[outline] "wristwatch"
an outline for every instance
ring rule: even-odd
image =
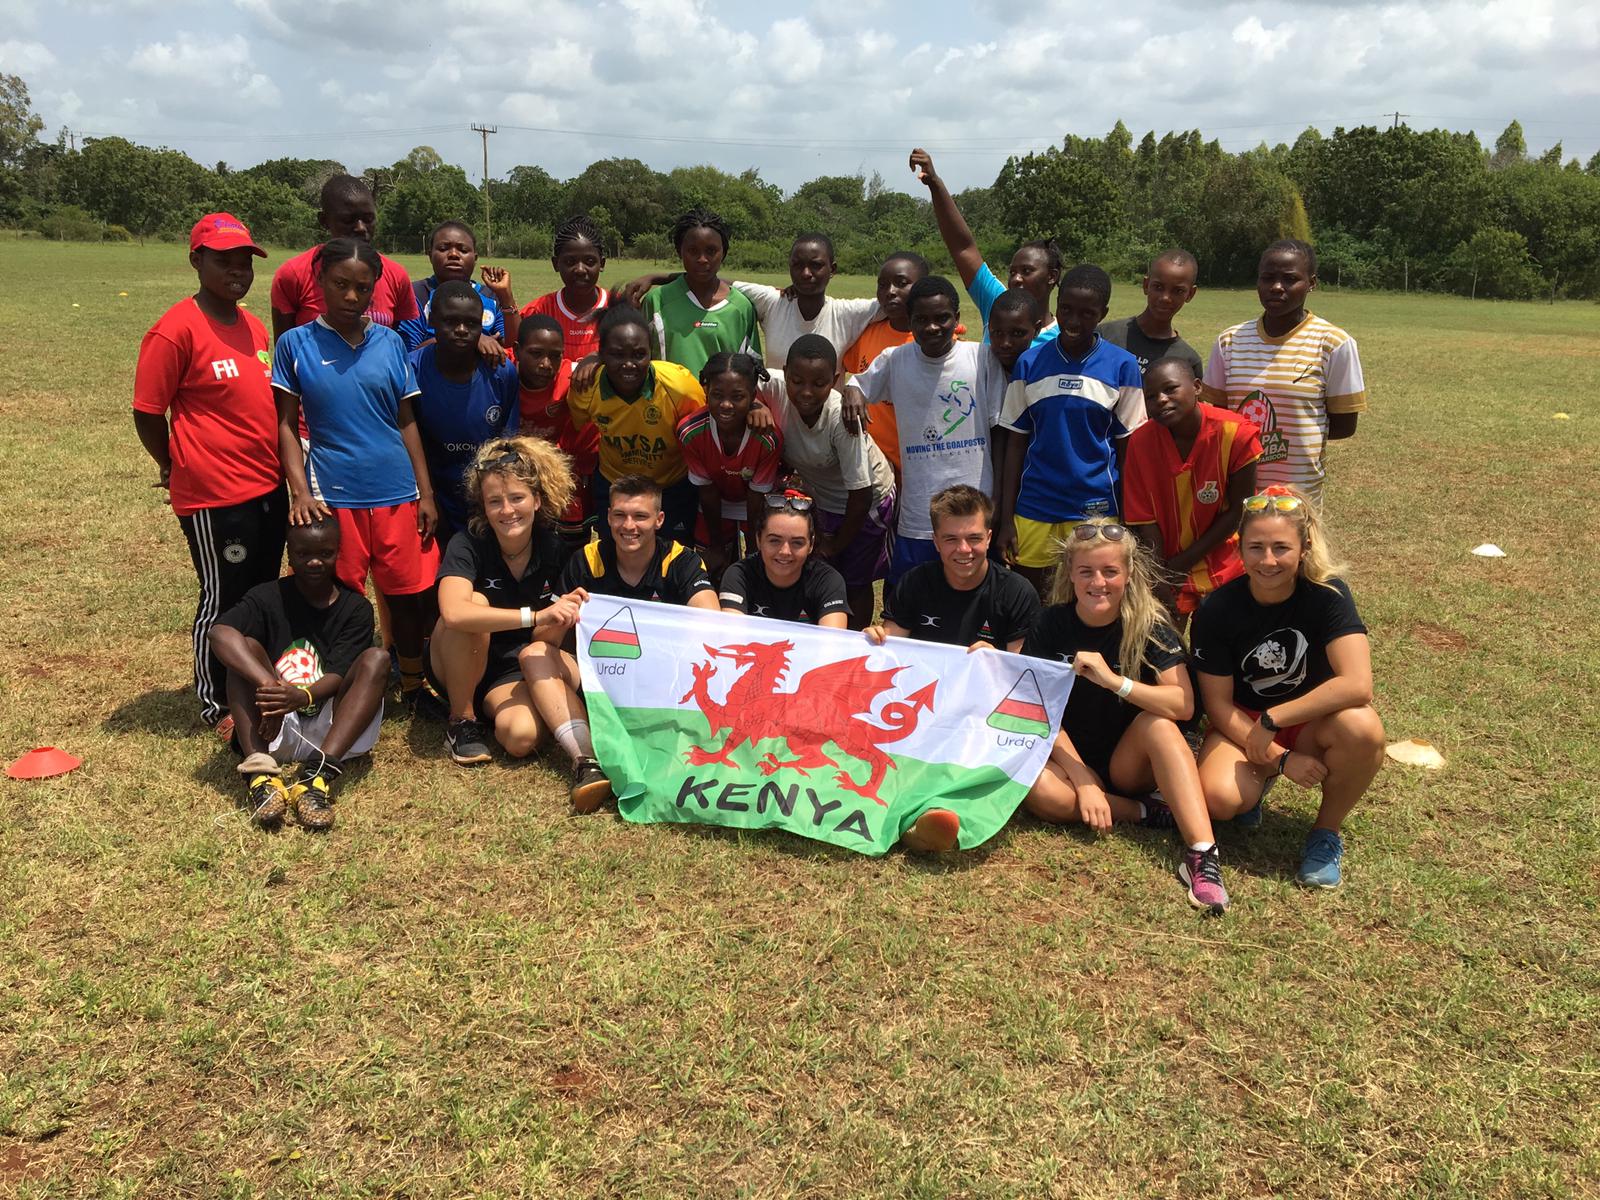
[[[1262,728],[1271,733],[1276,733],[1280,731],[1280,727],[1271,717],[1267,711],[1262,711],[1258,717],[1258,721]]]

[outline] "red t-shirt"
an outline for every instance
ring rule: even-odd
[[[599,351],[598,323],[600,315],[610,302],[610,296],[606,289],[600,287],[597,294],[597,303],[589,314],[574,314],[562,303],[560,290],[543,295],[523,307],[520,311],[523,318],[535,315],[544,315],[554,318],[562,327],[565,345],[563,358],[571,364]]]
[[[677,427],[677,437],[690,481],[698,485],[715,484],[722,498],[723,517],[732,520],[744,520],[748,517],[747,500],[750,492],[771,492],[781,471],[781,436],[776,428],[756,430],[747,427],[737,451],[731,456],[724,451],[719,433],[709,411],[702,408],[684,417]]]
[[[1194,543],[1226,508],[1229,479],[1245,466],[1262,458],[1258,428],[1236,413],[1201,402],[1198,406],[1202,425],[1187,459],[1180,459],[1172,434],[1157,421],[1146,421],[1127,440],[1123,480],[1125,521],[1131,525],[1155,523],[1161,536],[1164,556],[1169,558]],[[1191,569],[1186,586],[1202,596],[1243,573],[1236,534],[1218,545]]]
[[[274,273],[269,299],[273,311],[290,315],[295,326],[309,323],[325,311],[322,290],[316,279],[312,264],[317,246],[282,263]],[[421,318],[411,280],[404,267],[386,256],[380,255],[383,268],[366,315],[379,324],[394,328],[401,321]]]
[[[200,509],[233,506],[274,491],[281,479],[276,411],[272,392],[268,335],[259,319],[241,309],[233,326],[221,324],[205,315],[191,296],[170,308],[143,337],[137,361],[133,405],[135,411],[171,416],[169,450],[171,459],[170,500],[177,515],[187,516]]]
[[[519,431],[541,437],[555,444],[572,459],[574,474],[585,478],[593,474],[598,465],[599,427],[591,422],[576,429],[566,400],[570,384],[571,364],[564,362],[554,382],[548,387],[537,391],[524,387],[520,388]]]

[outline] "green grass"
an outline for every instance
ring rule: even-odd
[[[1349,825],[1348,885],[1336,895],[1304,895],[1289,879],[1315,798],[1283,785],[1258,836],[1223,835],[1233,912],[1202,922],[1183,903],[1166,837],[1122,830],[1102,840],[1020,819],[982,850],[945,863],[853,857],[798,840],[569,817],[561,775],[539,763],[460,772],[442,759],[438,727],[390,720],[369,771],[348,782],[331,837],[256,834],[235,810],[232,760],[198,727],[186,680],[194,585],[182,539],[134,437],[127,411],[139,335],[193,283],[179,246],[104,248],[13,242],[0,251],[0,442],[5,470],[0,597],[10,645],[0,664],[0,750],[7,759],[38,743],[70,748],[86,765],[56,782],[0,784],[0,1191],[22,1196],[1066,1197],[1083,1195],[1582,1196],[1600,1191],[1600,956],[1597,952],[1600,568],[1596,564],[1600,339],[1593,309],[1335,292],[1314,306],[1358,335],[1373,402],[1356,439],[1332,449],[1330,513],[1374,642],[1380,708],[1392,738],[1431,738],[1450,761],[1438,775],[1388,766]],[[1253,313],[1251,294],[1205,292],[1180,327],[1203,353],[1220,327]],[[521,300],[553,283],[547,266],[512,264]],[[1499,562],[1467,554],[1485,539],[1506,548]],[[869,279],[838,279],[838,294],[867,294]],[[1137,308],[1135,290],[1119,286],[1114,314]],[[251,297],[266,313],[266,270]],[[643,264],[611,263],[617,283]]]

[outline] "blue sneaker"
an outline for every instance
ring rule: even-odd
[[[1238,814],[1232,819],[1231,823],[1234,828],[1249,831],[1255,831],[1261,828],[1264,817],[1264,801],[1258,800],[1257,804],[1247,811]]]
[[[1333,889],[1339,887],[1342,881],[1340,865],[1344,849],[1341,837],[1335,832],[1315,827],[1307,838],[1300,867],[1297,873],[1297,882],[1304,886],[1323,889]]]

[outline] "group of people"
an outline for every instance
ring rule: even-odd
[[[683,270],[605,287],[603,236],[582,216],[560,225],[552,246],[560,288],[519,306],[507,268],[479,265],[475,235],[460,221],[442,223],[429,239],[430,277],[415,282],[371,245],[376,206],[360,180],[336,175],[322,189],[319,219],[329,239],[277,268],[271,290],[273,336],[242,306],[260,250],[236,216],[212,213],[194,226],[189,253],[200,287],[157,321],[141,345],[134,395],[135,427],[169,491],[201,585],[194,627],[195,685],[204,719],[235,743],[253,819],[328,829],[342,764],[373,746],[394,674],[406,708],[441,710],[448,754],[462,766],[531,754],[552,740],[573,763],[572,805],[593,812],[612,791],[592,741],[571,639],[584,601],[598,593],[826,626],[1065,661],[1078,677],[1047,763],[1025,802],[1044,821],[1175,827],[1184,845],[1177,871],[1194,906],[1218,913],[1228,906],[1212,822],[1259,825],[1264,797],[1280,776],[1323,795],[1296,878],[1317,888],[1342,881],[1342,823],[1382,765],[1366,631],[1331,553],[1320,509],[1327,441],[1353,435],[1366,396],[1354,339],[1306,309],[1317,260],[1304,242],[1274,242],[1259,262],[1260,315],[1224,331],[1204,364],[1173,324],[1197,286],[1195,257],[1173,249],[1150,263],[1139,315],[1108,321],[1112,280],[1096,265],[1065,266],[1051,241],[1021,245],[1003,283],[988,267],[929,154],[910,155],[983,336],[964,340],[958,287],[911,251],[884,260],[873,299],[833,299],[834,248],[821,232],[795,238],[787,289],[725,279],[729,226],[704,209],[683,214],[671,231]],[[959,817],[930,808],[903,835],[914,850],[954,848]]]

